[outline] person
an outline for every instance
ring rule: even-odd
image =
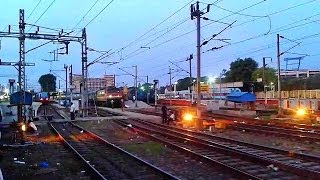
[[[36,126],[33,122],[32,120],[28,120],[28,124],[27,129],[28,132],[33,133],[37,131],[37,127]]]
[[[125,107],[124,103],[125,105],[124,101],[124,97],[122,98],[121,99],[121,105],[122,113],[124,110],[124,105]]]
[[[162,122],[164,125],[167,121],[167,108],[164,104],[161,109],[162,109]]]
[[[111,103],[112,110],[114,107],[114,100],[112,98]]]
[[[31,120],[33,119],[33,110],[32,106],[29,106],[28,109],[28,119]]]
[[[167,121],[168,126],[170,122],[171,120],[173,122],[175,119],[175,113],[174,115],[173,111],[170,110],[169,113],[169,117]]]
[[[71,120],[75,120],[75,111],[76,107],[75,107],[74,103],[71,102],[70,113]]]
[[[134,103],[136,99],[135,95],[133,95],[132,100]]]

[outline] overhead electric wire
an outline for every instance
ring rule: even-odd
[[[31,12],[27,18],[27,20],[30,18],[37,8],[41,2],[43,0],[39,0],[38,2]]]
[[[125,49],[135,43],[143,37],[158,27],[169,19],[175,15],[183,9],[194,1],[195,0],[192,0],[190,1],[186,4],[180,8],[172,14],[170,15],[159,23],[143,34],[137,38],[133,41],[131,42],[127,45],[121,48],[122,50]]]
[[[125,46],[117,50],[117,53],[121,52],[125,49],[129,47],[133,44],[137,42],[139,42],[139,40],[151,32],[162,24],[175,15],[187,6],[192,2],[195,0],[192,0],[186,4],[182,7],[180,8],[172,14],[170,15],[159,23],[143,34],[137,38],[136,39]],[[170,28],[177,25],[182,23],[186,21],[188,19],[182,19],[184,20],[177,22],[179,23],[175,23],[172,27],[171,25]],[[105,54],[100,55],[98,58],[95,59],[105,58],[103,56],[107,55]],[[139,50],[134,51],[136,52]]]
[[[84,15],[78,22],[74,27],[73,29],[75,29],[85,18],[89,13],[90,11],[91,13],[91,11],[96,4],[97,4],[99,0],[96,0],[94,3]]]
[[[195,31],[197,30],[195,29],[190,31],[189,31],[173,38],[160,43],[151,47],[152,48],[154,48],[162,45],[166,43],[176,39],[182,37]],[[264,0],[260,1],[256,3],[244,8],[237,11],[237,13],[248,9],[260,4],[266,1],[267,0]],[[131,58],[142,53],[146,51],[147,50],[142,50],[144,51],[141,51],[126,58],[126,59]],[[222,18],[216,21],[220,21],[235,14],[236,13],[232,13],[232,14],[226,16]],[[201,28],[204,27],[208,26],[216,22],[212,22],[210,23],[209,23],[205,25],[201,26]]]
[[[40,16],[35,22],[34,24],[36,24],[43,16],[49,9],[54,3],[56,0],[53,0],[51,3]]]
[[[115,1],[113,0],[111,0],[101,11],[88,22],[84,27],[85,28],[86,27],[98,17],[111,3]]]
[[[288,10],[305,5],[314,2],[318,0],[313,0],[306,2],[296,5],[290,7],[268,14],[263,17],[262,16],[252,20],[247,21],[243,23],[233,26],[234,27],[232,28],[241,26],[249,22],[252,22],[262,18],[271,16]],[[240,12],[255,6],[260,4],[266,1],[267,0],[263,0],[259,2],[258,2],[243,9],[237,10],[239,11],[234,12],[231,14],[219,19],[219,21],[226,18],[236,14]],[[186,35],[191,33],[197,30],[195,29],[196,30],[189,31],[185,33],[180,35],[173,38],[160,43],[150,48],[154,48],[162,45],[171,41],[179,38]],[[210,25],[214,23],[215,22],[212,22],[200,27],[205,27]],[[146,51],[146,50],[143,51],[133,55],[134,56],[138,55]],[[271,26],[269,26],[269,31],[266,33],[263,34],[270,34],[268,33],[270,30]],[[130,56],[129,58],[131,58]]]

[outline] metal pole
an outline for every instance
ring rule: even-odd
[[[219,84],[219,92],[220,90],[219,95],[219,99],[222,100],[222,95],[221,97],[222,91],[222,87],[221,86],[222,80],[222,76],[221,78],[222,74],[223,73],[220,73]]]
[[[267,105],[267,93],[266,88],[265,73],[265,69],[266,65],[265,61],[265,57],[263,57],[263,75],[262,80],[264,89],[265,97],[265,105]]]
[[[155,81],[154,85],[154,89],[155,103],[155,108],[157,108],[157,85],[158,85]]]
[[[70,68],[69,82],[70,86],[70,100],[72,103],[73,99],[73,93],[72,93],[73,91],[72,87],[73,88],[72,74],[73,74],[72,66],[71,64],[69,68]]]
[[[19,103],[17,107],[17,120],[19,123],[23,122],[23,121],[25,117],[25,112],[24,105],[23,105],[25,101],[25,76],[25,28],[24,15],[24,11],[25,10],[21,9],[19,11],[19,40],[20,44],[19,55],[20,59],[19,57],[18,71],[19,69],[18,76],[18,82],[19,86],[18,90],[20,93],[20,98]]]
[[[280,67],[281,69],[280,64],[280,41],[279,43],[280,39],[280,35],[278,33],[277,36],[277,66],[278,70],[277,68],[278,72],[278,115],[281,115],[282,114],[281,103],[281,87],[280,72]]]
[[[192,69],[191,67],[192,67],[191,59],[192,61],[191,57],[188,58],[189,62],[189,67],[190,81],[190,99],[192,100],[191,103],[193,103],[192,96],[192,88],[193,90],[192,86],[193,87],[192,72],[191,73]]]
[[[148,75],[146,76],[147,80],[148,91],[147,94],[147,104],[149,104],[149,99],[150,91],[150,87],[148,81]]]
[[[201,49],[200,42],[201,44],[200,24],[201,12],[199,8],[199,4],[198,0],[196,4],[197,18],[197,119],[196,128],[199,130],[201,130],[203,125],[203,123],[201,119],[201,90],[200,86],[201,68]]]
[[[60,79],[58,83],[59,91],[58,90],[59,98],[59,105],[61,105],[61,95],[60,90],[61,92],[60,88],[61,88],[60,84],[61,80]]]
[[[68,67],[65,63],[64,65],[65,71],[65,80],[66,78],[65,84],[66,88],[65,86],[65,96],[66,108],[67,106],[67,94],[68,90],[67,92],[68,88]]]
[[[138,91],[137,87],[138,89],[137,84],[137,76],[138,78],[137,71],[137,65],[133,66],[135,67],[135,94],[136,98],[135,103],[135,107],[138,107],[137,103],[138,99],[137,92]]]
[[[171,67],[169,65],[169,75],[170,89],[169,95],[170,101],[170,107],[172,104],[171,98],[172,88],[172,82],[171,78],[172,80],[171,73],[172,75],[171,71]]]

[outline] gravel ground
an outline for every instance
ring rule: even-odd
[[[1,168],[5,179],[41,179],[45,180],[56,179],[61,179],[65,180],[74,179],[89,179],[91,178],[82,171],[86,169],[79,161],[74,154],[65,148],[56,136],[54,136],[46,123],[42,125],[37,126],[39,134],[38,136],[31,136],[27,134],[27,141],[34,142],[35,145],[28,146],[24,147],[14,148],[2,148],[0,153],[4,156],[0,163]],[[48,167],[44,168],[38,165],[42,162],[48,162]],[[16,160],[24,162],[26,164],[19,164],[14,162],[16,157]],[[2,138],[9,138],[8,135]]]
[[[190,158],[185,156],[178,152],[168,148],[164,145],[147,139],[140,136],[118,125],[112,121],[108,120],[100,120],[98,121],[94,121],[78,122],[78,124],[84,128],[93,132],[99,135],[105,139],[121,147],[143,159],[163,169],[180,178],[185,179],[231,179],[230,175],[223,174],[215,167],[211,164],[204,163]]]
[[[239,131],[227,129],[223,131],[216,131],[214,134],[218,136],[231,138],[232,139],[239,140],[251,143],[273,147],[278,148],[285,149],[289,151],[304,153],[313,155],[320,156],[320,142],[317,143],[313,142],[304,142],[296,140],[291,140],[287,138],[281,137],[276,137],[276,136],[260,134],[252,132]],[[154,108],[145,108],[144,111],[147,111],[154,112]],[[210,133],[212,132],[207,132]]]
[[[320,156],[320,142],[304,142],[296,140],[291,140],[287,138],[283,137],[276,137],[276,136],[260,134],[251,132],[241,131],[231,130],[227,129],[223,131],[216,132],[213,134],[222,137],[227,137],[232,139],[239,140],[251,143],[272,147],[284,149],[290,151],[304,153],[313,155]]]

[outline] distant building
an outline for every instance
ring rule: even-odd
[[[89,78],[87,79],[88,91],[91,92],[106,88],[107,87],[114,87],[115,85],[115,79],[114,75],[104,75],[103,77],[99,78]],[[80,92],[81,75],[73,75],[72,77],[73,89],[74,87],[73,92],[78,93]]]
[[[319,74],[320,72],[320,70],[312,70],[306,69],[302,69],[300,70],[296,70],[298,71],[292,70],[283,70],[280,72],[280,76],[283,77],[293,77],[300,78],[314,76],[312,75]],[[278,72],[276,70],[276,76],[278,76]]]

